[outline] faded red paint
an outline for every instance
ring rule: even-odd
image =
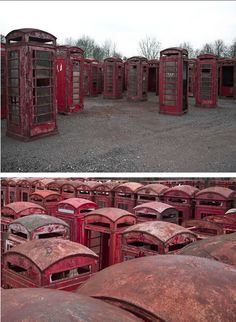
[[[7,135],[15,137],[26,141],[48,135],[57,133],[56,112],[56,94],[55,55],[56,37],[46,32],[35,29],[20,29],[11,31],[6,37],[7,61],[7,94],[8,100],[7,111]]]
[[[130,212],[132,212],[136,204],[137,195],[136,194],[136,190],[142,187],[143,187],[143,185],[139,183],[133,182],[125,182],[127,183],[122,183],[118,185],[118,186],[114,188],[115,198],[114,203],[114,207],[124,209]]]
[[[141,204],[145,202],[157,201],[161,201],[163,199],[162,196],[164,191],[168,189],[168,186],[162,184],[156,183],[152,183],[150,184],[146,184],[142,187],[137,189],[136,191],[137,197],[137,205]]]
[[[85,241],[85,245],[91,249],[99,256],[98,265],[98,271],[108,266],[112,265],[121,261],[121,232],[128,227],[136,223],[136,216],[122,209],[112,208],[114,207],[108,207],[95,210],[85,215],[84,220]]]
[[[216,223],[212,221],[210,221],[199,219],[193,219],[191,220],[187,220],[182,223],[183,226],[196,233],[198,237],[198,239],[203,239],[216,235],[220,235],[224,234],[224,232],[223,227]]]
[[[77,112],[83,109],[84,105],[83,82],[84,51],[80,47],[64,46],[57,46],[57,64],[56,62],[57,70],[57,100],[58,112],[64,113],[68,113]]]
[[[76,292],[82,295],[91,296],[127,310],[146,321],[177,321],[181,322],[192,321],[198,322],[209,321],[216,322],[220,321],[229,322],[236,320],[235,301],[236,303],[236,269],[232,266],[212,260],[192,256],[176,255],[157,255],[151,256],[143,257],[113,265],[99,272],[88,281],[81,287]]]
[[[209,54],[204,54],[197,57],[196,68],[196,86],[195,105],[199,107],[211,107],[213,108],[217,106],[217,60],[215,55]]]
[[[103,68],[104,72],[104,86],[103,97],[106,98],[122,98],[123,86],[123,81],[124,65],[122,59],[113,57],[109,57],[104,60]]]
[[[183,221],[188,220],[194,218],[194,205],[193,203],[195,195],[199,190],[199,189],[189,185],[178,185],[180,186],[175,186],[171,188],[170,188],[163,193],[163,198],[164,202],[175,207],[179,212],[179,223],[180,225]]]
[[[94,190],[94,200],[97,204],[98,206],[102,208],[105,207],[113,207],[115,195],[114,190],[119,184],[118,182],[114,182],[110,181],[112,182],[104,182],[97,185]]]
[[[30,288],[24,288],[18,289],[3,290],[1,317],[3,321],[13,321],[17,322],[24,321],[42,321],[46,322],[59,321],[76,321],[85,322],[94,321],[96,316],[96,322],[111,322],[111,316],[113,322],[141,322],[142,320],[128,312],[113,306],[100,300],[99,300],[73,293],[69,293],[64,291],[41,288],[34,289]]]
[[[158,112],[173,115],[181,115],[188,112],[188,91],[187,87],[188,79],[188,54],[187,50],[180,48],[168,48],[160,52],[160,57],[159,90],[159,100],[160,108]]]
[[[144,57],[135,56],[130,58],[126,60],[127,68],[127,99],[131,101],[142,101],[147,100],[148,82],[148,60]]]
[[[30,196],[30,201],[40,205],[44,207],[45,208],[48,215],[54,215],[56,208],[57,204],[62,200],[62,196],[58,193],[50,190],[35,190]]]
[[[222,187],[210,187],[205,189],[204,189],[195,194],[195,200],[196,201],[195,208],[195,218],[198,219],[202,219],[207,216],[216,215],[224,215],[226,211],[233,207],[234,201],[236,196],[236,192],[230,189]]]
[[[158,201],[154,201],[152,202],[148,202],[141,204],[140,204],[133,209],[137,218],[138,223],[149,221],[157,221],[155,220],[162,221],[171,222],[177,224],[178,224],[178,210],[174,207],[168,204],[163,203]]]
[[[3,288],[34,287],[38,287],[55,288],[68,291],[72,291],[82,284],[96,272],[97,255],[86,247],[80,244],[68,240],[62,239],[49,238],[47,239],[32,240],[16,246],[5,253],[3,257],[3,269],[2,273],[3,279]]]
[[[172,223],[159,221],[153,221],[151,222],[147,222],[139,223],[128,228],[122,232],[122,243],[121,247],[122,251],[122,261],[124,261],[139,257],[145,256],[149,256],[159,254],[163,254],[174,253],[184,246],[197,240],[197,235],[193,232],[178,225]]]
[[[83,244],[85,244],[84,229],[84,218],[87,213],[92,211],[98,208],[97,204],[89,200],[81,198],[69,198],[58,203],[54,214],[56,217],[61,219],[68,223],[70,227],[70,240]]]

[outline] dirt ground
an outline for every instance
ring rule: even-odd
[[[217,108],[213,109],[199,108],[194,107],[194,99],[189,97],[189,112],[181,116],[174,116],[159,114],[158,97],[149,92],[148,101],[135,103],[127,102],[126,98],[115,100],[104,99],[101,95],[94,98],[86,98],[84,111],[78,114],[66,115],[58,115],[58,124],[59,134],[39,139],[29,142],[22,142],[6,136],[6,120],[2,120],[1,155],[1,172],[236,172],[236,101],[231,99],[219,99]]]

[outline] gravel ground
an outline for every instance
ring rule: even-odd
[[[189,97],[189,112],[181,116],[174,116],[159,114],[158,97],[149,92],[148,101],[135,103],[127,101],[125,97],[119,100],[103,99],[101,95],[95,98],[85,98],[85,111],[72,115],[58,115],[58,122],[59,134],[39,139],[29,142],[23,142],[6,136],[6,120],[2,121],[2,153],[1,162],[2,172],[236,172],[236,101],[231,99],[219,99],[217,109],[194,108],[194,99]]]

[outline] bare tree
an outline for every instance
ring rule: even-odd
[[[155,37],[152,37],[146,36],[146,38],[139,41],[139,53],[148,59],[157,59],[159,55],[161,44]]]
[[[232,43],[233,44],[229,46],[229,56],[232,57],[236,57],[236,39],[234,39]]]
[[[225,45],[223,40],[219,39],[214,41],[214,53],[218,58],[227,56],[227,46]]]
[[[204,44],[204,45],[200,51],[200,54],[214,54],[214,48],[213,44],[209,43],[208,43]]]
[[[192,46],[189,42],[184,42],[180,44],[179,47],[182,48],[186,49],[188,52],[188,57],[191,58],[197,57],[195,55],[195,52]]]
[[[0,34],[1,36],[1,43],[6,43],[6,39],[4,35]]]

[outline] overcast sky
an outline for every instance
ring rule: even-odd
[[[236,37],[236,1],[0,1],[0,33],[5,35],[12,30],[20,28],[35,28],[47,31],[56,36],[59,43],[63,43],[65,39],[71,37],[77,39],[83,35],[87,35],[93,38],[100,46],[107,38],[116,43],[117,50],[124,56],[130,57],[134,55],[138,54],[138,42],[147,35],[152,37],[156,37],[161,43],[161,49],[169,47],[176,46],[185,41],[190,42],[195,49],[200,47],[207,42],[212,42],[217,39],[223,39],[228,46]]]

